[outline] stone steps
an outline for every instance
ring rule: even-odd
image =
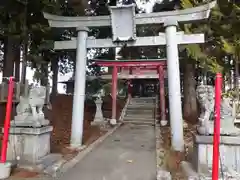
[[[142,110],[154,110],[155,108],[155,106],[147,106],[149,105],[143,106],[133,106],[129,105],[128,108],[128,110],[133,110],[131,109],[137,110],[141,109]]]
[[[149,117],[135,116],[125,116],[124,120],[125,119],[133,119],[146,120],[151,119],[152,120],[155,118],[153,116]]]
[[[152,113],[145,113],[141,112],[135,113],[129,112],[131,113],[127,112],[126,111],[126,116],[131,116],[136,117],[134,116],[141,117],[154,117],[153,111]]]
[[[154,125],[155,121],[154,112],[155,114],[155,102],[156,104],[155,98],[133,98],[129,104],[127,110],[126,109],[126,114],[124,118],[124,122],[127,123],[139,124],[143,124]]]
[[[131,101],[136,102],[153,102],[157,100],[154,98],[132,98]]]
[[[154,118],[154,115],[152,114],[128,114],[126,113],[125,117],[132,118],[140,118],[138,117],[143,118]]]
[[[150,107],[154,108],[156,106],[153,104],[129,104],[129,107],[137,107],[135,108],[140,107]]]
[[[142,110],[134,109],[127,109],[126,112],[126,114],[153,114],[154,112],[154,110],[150,109],[140,109]]]
[[[153,117],[149,118],[134,117],[127,117],[127,115],[124,119],[124,122],[132,123],[147,124],[154,124],[155,120]]]
[[[125,121],[124,119],[124,123],[138,124],[141,125],[155,125],[155,122],[153,121],[143,121],[135,120],[131,120]]]
[[[154,104],[156,102],[152,102],[140,101],[131,101],[130,104]]]

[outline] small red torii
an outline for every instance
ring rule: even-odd
[[[98,59],[95,59],[91,60],[94,64],[103,67],[113,67],[112,76],[112,88],[111,92],[112,96],[112,119],[116,120],[116,104],[117,90],[117,86],[118,72],[119,68],[124,69],[126,72],[126,66],[128,69],[128,73],[130,76],[133,72],[133,68],[137,68],[137,73],[143,72],[144,73],[148,70],[155,70],[158,74],[160,89],[159,87],[160,91],[159,93],[161,102],[160,105],[161,116],[161,120],[166,121],[165,102],[164,78],[164,69],[166,69],[167,63],[166,64],[166,59],[149,59],[145,60],[141,59],[137,60],[108,60]],[[127,84],[129,85],[128,92],[130,95],[131,91],[130,83]],[[127,79],[133,78],[129,76]]]

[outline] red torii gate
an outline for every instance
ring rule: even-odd
[[[125,67],[129,67],[129,74],[131,74],[131,68],[136,67],[140,68],[144,66],[144,69],[152,70],[156,69],[156,72],[158,72],[158,76],[159,82],[160,88],[159,86],[160,91],[159,93],[161,102],[160,105],[161,116],[161,120],[166,120],[165,101],[164,79],[164,70],[167,66],[166,59],[160,59],[134,60],[108,60],[94,59],[93,61],[96,65],[104,67],[113,67],[112,76],[112,91],[111,89],[112,95],[112,119],[116,119],[116,105],[117,87],[118,71],[119,67],[123,68]],[[124,79],[131,79],[131,77],[127,77]]]

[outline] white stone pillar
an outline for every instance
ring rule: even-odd
[[[85,92],[86,71],[87,51],[87,46],[88,28],[84,27],[78,27],[77,29],[78,33],[77,42],[77,49],[76,62],[75,79],[74,90],[73,105],[72,118],[71,139],[71,147],[78,147],[82,145],[83,132],[84,116],[84,112]]]
[[[168,88],[170,113],[170,117],[171,133],[172,137],[171,141],[172,147],[175,151],[183,151],[184,149],[183,127],[182,111],[181,100],[180,76],[179,63],[178,50],[177,37],[176,32],[177,34],[177,21],[175,20],[167,20],[164,24],[165,28],[166,38],[167,62],[168,82]]]

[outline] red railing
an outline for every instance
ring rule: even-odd
[[[9,78],[8,93],[8,97],[7,101],[6,114],[4,124],[4,132],[2,140],[1,153],[1,157],[0,161],[1,163],[5,163],[6,162],[7,152],[8,143],[9,133],[10,124],[12,108],[13,91],[14,87],[13,77],[11,77]]]
[[[222,85],[222,75],[219,73],[216,74],[215,85],[215,113],[214,130],[213,148],[213,157],[212,174],[212,180],[218,180],[219,174],[219,154],[220,128],[220,113],[221,103]]]

